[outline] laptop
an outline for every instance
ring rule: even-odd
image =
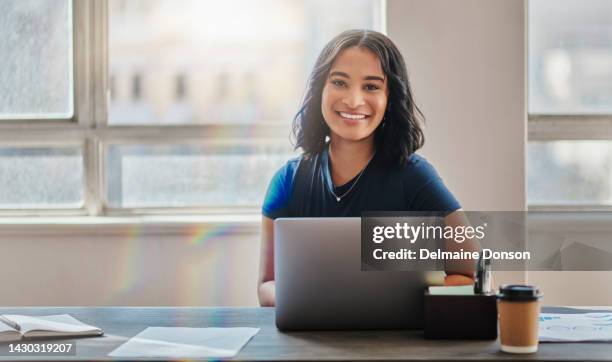
[[[361,218],[278,218],[274,223],[276,322],[277,328],[284,330],[406,329],[423,329],[423,290],[430,284],[442,284],[444,272],[390,271],[361,271]]]

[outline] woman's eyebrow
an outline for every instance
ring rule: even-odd
[[[349,75],[347,73],[338,71],[332,71],[329,76],[331,77],[334,76],[338,76],[350,79]]]
[[[364,80],[376,80],[380,81],[384,83],[384,81],[385,81],[383,77],[377,76],[368,76],[364,77]]]
[[[343,77],[349,79],[350,79],[350,77],[347,73],[339,71],[332,71],[329,76],[331,77],[336,76]],[[385,82],[384,78],[379,76],[370,75],[364,77],[363,80],[372,80],[379,81],[383,83]]]

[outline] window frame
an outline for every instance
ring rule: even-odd
[[[544,141],[567,140],[612,140],[612,114],[608,115],[583,115],[571,114],[561,115],[529,114],[529,131],[528,135],[529,141]]]
[[[83,206],[79,208],[29,209],[0,209],[0,216],[33,216],[56,215],[86,215],[90,210],[93,200],[89,181],[93,175],[92,163],[95,159],[90,152],[94,117],[90,110],[95,108],[94,104],[96,100],[93,94],[93,73],[87,61],[87,52],[93,50],[93,44],[91,36],[95,3],[87,1],[70,1],[72,20],[72,56],[73,116],[69,118],[35,119],[17,117],[13,119],[5,119],[0,122],[0,147],[47,147],[72,145],[81,147],[83,158]]]

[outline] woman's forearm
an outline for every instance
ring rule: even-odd
[[[445,260],[445,271],[447,275],[462,275],[473,279],[476,263],[476,261],[471,259],[459,259],[455,260]],[[446,250],[452,252],[457,252],[462,250],[468,252],[480,252],[481,247],[477,240],[468,238],[468,239],[461,243],[459,243],[451,239],[446,239]],[[470,223],[463,210],[460,209],[448,215],[445,219],[445,224],[454,228],[469,226]]]
[[[275,284],[274,280],[270,280],[272,281],[267,281],[259,284],[258,291],[259,302],[262,307],[271,307],[275,306]]]

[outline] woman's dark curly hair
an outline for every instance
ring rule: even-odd
[[[313,155],[322,151],[326,144],[326,137],[329,136],[330,130],[323,118],[321,106],[323,89],[327,80],[331,66],[340,52],[351,47],[361,47],[373,52],[380,60],[382,68],[387,79],[388,93],[387,107],[385,111],[384,119],[375,131],[374,143],[377,154],[387,161],[394,163],[403,163],[414,152],[423,146],[424,136],[422,128],[423,120],[423,115],[414,102],[403,57],[393,42],[386,36],[378,32],[367,30],[348,30],[336,36],[325,46],[318,58],[309,79],[306,92],[301,106],[293,121],[293,133],[296,149],[301,147],[306,155]]]

